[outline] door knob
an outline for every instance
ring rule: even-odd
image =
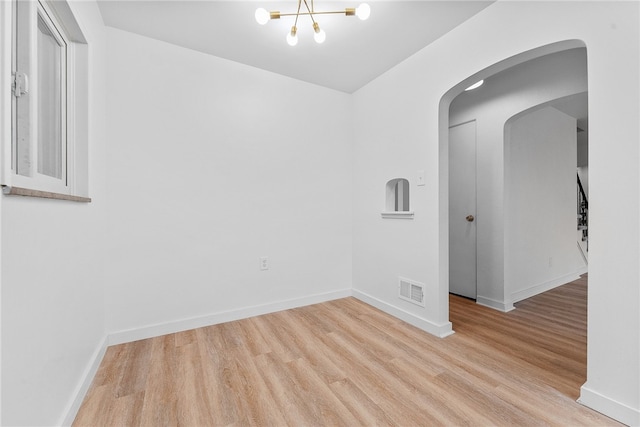
[[[473,215],[468,215],[467,217],[466,215],[466,220],[469,222],[473,222],[475,218],[474,217]]]

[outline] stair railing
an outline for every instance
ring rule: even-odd
[[[577,212],[578,230],[582,230],[582,241],[586,242],[588,251],[588,200],[580,179],[579,175],[577,175]]]

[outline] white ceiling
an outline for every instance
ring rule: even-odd
[[[588,96],[587,92],[585,92],[557,100],[550,105],[568,115],[577,119],[577,126],[583,131],[588,131]]]
[[[351,93],[407,58],[491,4],[494,0],[396,1],[364,0],[371,5],[371,17],[365,21],[342,15],[320,15],[317,20],[328,36],[324,44],[319,45],[314,42],[310,18],[301,15],[298,25],[299,44],[293,48],[286,43],[285,38],[293,23],[293,18],[274,19],[263,26],[256,23],[254,16],[255,9],[259,7],[284,13],[295,12],[297,1],[227,1],[103,0],[98,3],[106,25],[135,33],[337,90]],[[315,11],[342,10],[346,7],[356,7],[362,0],[326,2],[315,0]]]

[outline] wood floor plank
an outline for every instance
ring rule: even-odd
[[[308,405],[312,403],[304,399],[301,385],[295,382],[286,362],[272,352],[256,357],[256,361],[266,384],[288,426],[303,425],[321,425],[319,421],[309,416]]]
[[[145,397],[140,416],[140,426],[165,426],[178,424],[177,397],[177,386],[176,382],[177,372],[175,338],[172,334],[150,339],[152,348],[152,354],[148,364],[143,368],[147,373],[146,378]]]
[[[124,396],[145,390],[147,379],[148,367],[152,353],[152,340],[142,340],[131,343],[123,347],[124,352],[117,358],[114,361],[119,373],[115,392],[118,397]]]
[[[118,399],[114,398],[115,394],[113,384],[101,384],[97,385],[93,383],[84,400],[84,403],[75,418],[74,425],[85,426],[95,425],[96,422],[105,423],[113,416],[114,407]]]
[[[308,362],[303,358],[287,363],[294,382],[299,385],[299,389],[302,393],[302,397],[307,403],[307,416],[320,425],[325,426],[352,426],[358,424],[358,420],[353,415],[331,390],[329,386],[315,372]]]
[[[278,356],[282,361],[286,362],[294,360],[300,357],[300,354],[288,335],[287,325],[283,325],[276,317],[277,312],[271,314],[265,315],[256,320],[255,324],[258,330],[266,342],[268,342],[271,347],[273,354]]]
[[[253,356],[270,352],[271,351],[271,347],[261,334],[255,324],[255,319],[250,318],[241,320],[238,323],[242,333],[245,338],[245,344],[248,348]]]
[[[335,346],[343,349],[343,354],[347,356],[341,362],[350,364],[350,372],[354,373],[350,377],[371,399],[378,403],[383,410],[399,425],[420,425],[424,423],[428,425],[438,424],[438,414],[426,411],[417,412],[410,409],[423,406],[422,396],[407,382],[407,378],[398,377],[390,370],[384,367],[390,360],[384,360],[377,357],[365,347],[353,342],[349,338],[338,333],[331,333],[330,338],[335,342]]]
[[[240,417],[235,424],[240,425],[269,426],[279,426],[287,424],[285,419],[265,382],[262,372],[258,366],[256,357],[254,357],[248,347],[241,347],[234,349],[235,367],[235,375],[236,379],[234,392],[234,396],[236,400],[236,404],[240,409]]]
[[[298,334],[300,343],[299,348],[303,358],[307,361],[315,373],[324,380],[325,384],[329,384],[342,379],[346,378],[347,374],[334,363],[332,350],[321,342],[316,336],[303,332]],[[287,316],[286,320],[288,324],[293,325],[302,326],[304,332],[314,328],[313,323],[307,323],[306,318],[300,317],[296,311],[292,311],[283,313]]]
[[[235,405],[235,401],[233,397],[233,390],[229,388],[228,373],[232,366],[232,362],[230,354],[224,350],[224,342],[219,331],[218,324],[208,328],[201,328],[197,329],[198,344],[201,361],[201,374],[207,386],[205,391],[208,404],[211,405],[212,424],[217,425],[229,425],[235,422],[240,416]]]
[[[380,426],[389,426],[397,424],[384,411],[383,409],[349,379],[347,378],[330,384],[330,388],[336,395],[336,396],[358,421],[355,425]]]
[[[139,392],[116,399],[113,403],[113,406],[105,416],[105,421],[104,425],[113,426],[138,426],[141,422],[141,416],[145,398],[145,392]]]
[[[587,279],[583,279],[517,303],[514,312],[502,313],[457,296],[450,296],[450,316],[456,334],[441,340],[351,297],[117,346],[109,347],[73,426],[327,426],[475,426],[479,425],[512,426],[616,426],[620,424],[575,402],[586,376]]]
[[[194,343],[197,339],[196,330],[187,330],[189,331],[184,331],[178,334],[173,334],[175,341],[176,347],[180,347],[186,345]]]
[[[186,345],[181,345],[176,348],[176,382],[177,418],[181,424],[195,426],[206,425],[213,417],[212,410],[207,398],[207,385],[205,378],[202,374],[202,361],[195,333],[191,338],[190,343]]]

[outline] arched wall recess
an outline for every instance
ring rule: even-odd
[[[385,188],[385,211],[381,214],[383,218],[393,218],[412,219],[414,214],[410,209],[410,189],[409,180],[402,178],[395,178],[387,182]]]

